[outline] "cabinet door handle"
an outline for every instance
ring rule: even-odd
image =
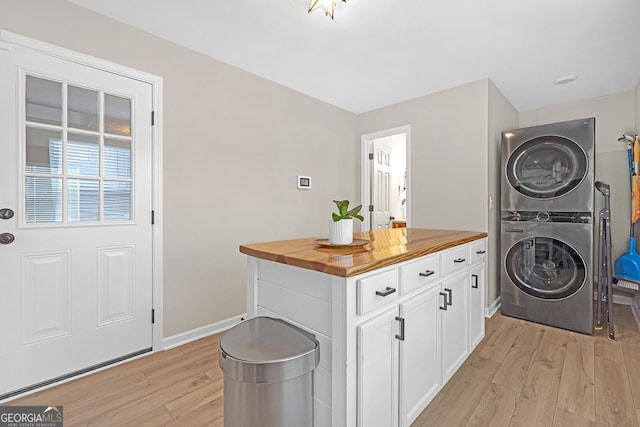
[[[478,275],[472,274],[472,278],[474,279],[474,284],[472,284],[472,288],[478,288],[478,282],[479,278]]]
[[[442,292],[441,292],[438,294],[444,297],[444,305],[439,307],[442,310],[446,311],[447,309],[447,294]]]
[[[487,252],[484,250],[480,250],[475,253],[477,254],[484,254]]]
[[[446,301],[445,301],[447,305],[452,305],[452,290],[447,288],[443,289],[448,293],[448,297]]]
[[[405,340],[405,319],[401,317],[397,316],[394,319],[400,322],[400,334],[396,334],[396,336],[395,336],[398,340],[403,341]]]
[[[388,287],[387,286],[385,291],[376,291],[376,295],[380,296],[385,297],[397,291],[396,290],[395,288]]]
[[[422,272],[419,273],[419,276],[426,277],[428,277],[434,274],[435,272],[430,270],[426,270],[424,273]]]
[[[466,261],[466,259],[464,258],[458,258],[454,260],[454,263],[462,263]]]

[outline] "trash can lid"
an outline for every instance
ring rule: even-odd
[[[251,363],[285,361],[303,356],[317,350],[318,342],[308,333],[282,320],[268,317],[256,317],[236,325],[224,334],[219,343],[220,348],[228,355],[235,359]]]

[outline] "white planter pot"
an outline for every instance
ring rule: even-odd
[[[329,241],[331,244],[342,245],[347,245],[352,243],[353,239],[353,219],[352,218],[348,219],[343,219],[337,222],[336,222],[329,218]]]

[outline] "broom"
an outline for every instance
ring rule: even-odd
[[[636,242],[634,232],[635,222],[640,220],[640,141],[636,135],[633,147],[633,167],[630,171],[631,175],[631,224],[629,244],[629,251],[618,258],[615,263],[615,275],[618,279],[616,286],[634,291],[640,290],[640,256],[636,251]],[[628,136],[624,134],[623,138],[628,140]]]

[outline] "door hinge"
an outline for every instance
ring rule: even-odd
[[[369,212],[374,212],[374,207],[373,205],[369,205]]]
[[[152,126],[155,125],[155,111],[152,111],[151,114],[151,124]]]
[[[155,223],[155,212],[156,211],[152,210],[151,215],[151,224],[154,225]]]
[[[369,153],[369,160],[374,160],[374,153]]]
[[[155,322],[155,311],[153,308],[151,311],[151,319],[153,325]]]

